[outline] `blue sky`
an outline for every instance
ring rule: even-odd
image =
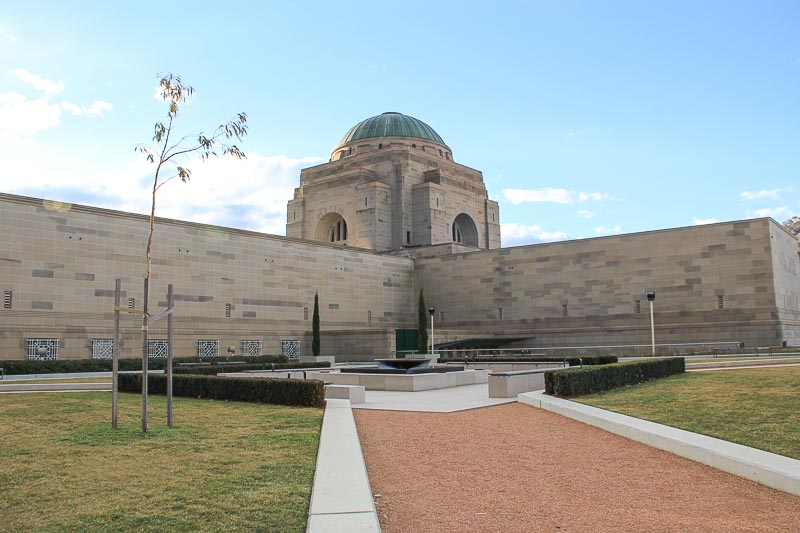
[[[194,177],[189,184],[172,183],[160,192],[158,215],[282,234],[285,230],[285,206],[299,180],[299,169],[326,161],[342,136],[357,122],[385,111],[397,111],[419,118],[434,128],[451,147],[456,161],[482,171],[490,196],[500,203],[504,245],[589,237],[764,216],[781,222],[800,211],[800,2],[629,2],[597,1],[521,2],[407,2],[265,2],[168,4],[147,2],[9,2],[0,14],[0,191],[137,212],[149,210],[147,186],[153,170],[133,148],[151,138],[154,121],[162,120],[167,108],[155,98],[158,73],[175,72],[196,89],[196,95],[182,111],[179,132],[209,131],[242,110],[249,115],[250,132],[242,146],[248,160],[188,161]]]

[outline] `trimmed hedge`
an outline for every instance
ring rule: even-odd
[[[219,373],[225,373],[241,371],[258,370],[304,369],[305,368],[321,368],[330,367],[330,361],[325,362],[287,363],[238,364],[236,365],[226,365],[220,364],[208,366],[198,366],[200,365],[173,367],[173,374],[211,375],[215,375]]]
[[[62,373],[87,372],[110,372],[112,368],[112,359],[77,359],[75,360],[56,360],[52,361],[44,360],[6,360],[0,361],[0,365],[6,375]],[[173,364],[187,363],[208,362],[213,365],[228,363],[232,361],[245,361],[251,364],[284,363],[288,360],[284,357],[278,356],[246,357],[241,356],[232,358],[220,357],[208,358],[186,357],[173,359]],[[141,358],[125,358],[119,360],[119,370],[126,371],[141,370]],[[165,370],[166,358],[150,358],[148,368],[152,370]]]
[[[517,357],[510,356],[492,357],[480,357],[446,358],[440,358],[438,362],[445,363],[451,362],[466,363],[485,363],[496,362],[500,363],[511,362],[529,362],[533,363],[542,362],[565,362],[570,366],[579,366],[583,365],[588,366],[612,364],[618,362],[618,356],[585,356],[579,357],[575,356],[555,357],[527,357],[523,356]]]
[[[685,358],[667,358],[652,360],[627,362],[608,365],[579,368],[545,372],[545,390],[547,394],[564,397],[578,396],[600,392],[685,372]]]
[[[233,378],[194,375],[173,375],[173,395],[179,397],[187,397],[234,401],[320,408],[324,406],[324,382],[317,380]],[[119,392],[141,393],[142,385],[142,374],[119,374],[118,388]],[[167,377],[161,374],[148,375],[148,393],[166,395]]]

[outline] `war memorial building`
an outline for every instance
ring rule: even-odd
[[[427,303],[435,309],[436,341],[467,339],[506,339],[509,345],[532,347],[646,344],[650,342],[650,320],[645,293],[656,291],[655,334],[659,343],[735,342],[747,347],[800,345],[800,265],[795,238],[772,219],[764,218],[501,249],[498,204],[488,198],[481,172],[457,163],[453,151],[435,131],[420,120],[397,113],[384,113],[353,126],[333,150],[328,163],[301,170],[300,183],[287,207],[287,237],[175,220],[157,219],[153,257],[152,313],[165,308],[167,283],[175,285],[176,356],[242,354],[310,355],[311,315],[315,291],[320,297],[323,354],[346,360],[370,359],[408,348],[408,331],[416,329],[418,293],[423,289]],[[141,307],[148,220],[147,216],[0,193],[0,288],[4,296],[0,317],[0,359],[111,357],[114,278],[122,278],[123,306]],[[141,321],[134,315],[125,315],[122,324],[121,357],[138,356]],[[166,320],[150,325],[151,355],[166,354]]]

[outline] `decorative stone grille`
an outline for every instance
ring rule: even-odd
[[[113,359],[113,339],[91,339],[91,355],[92,359]]]
[[[285,340],[281,342],[281,354],[285,357],[289,359],[296,359],[298,356],[299,341],[295,340]]]
[[[252,356],[256,357],[261,356],[262,342],[261,340],[241,340],[241,354],[244,356]]]
[[[166,358],[168,355],[168,341],[165,339],[148,339],[148,358]]]
[[[202,358],[203,357],[215,357],[219,356],[219,340],[209,340],[201,339],[197,341],[197,356]]]
[[[58,352],[59,339],[45,338],[28,338],[26,343],[27,349],[27,360],[57,360]]]

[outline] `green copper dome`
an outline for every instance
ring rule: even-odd
[[[374,117],[369,118],[359,123],[349,130],[339,143],[340,146],[361,139],[380,137],[411,137],[429,140],[447,146],[442,139],[430,126],[415,118],[395,112],[386,112]]]

